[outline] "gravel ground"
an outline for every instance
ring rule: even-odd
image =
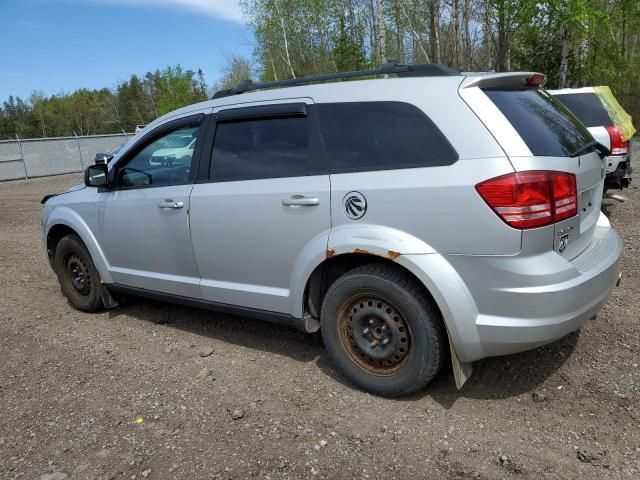
[[[638,268],[640,243],[640,190],[637,185],[625,191],[627,202],[605,201],[604,207],[625,241],[624,278],[603,310],[579,332],[536,351],[477,362],[473,377],[461,391],[457,391],[449,370],[421,393],[401,400],[379,398],[352,388],[329,364],[319,335],[306,335],[288,327],[139,299],[102,314],[83,314],[72,309],[65,300],[42,252],[39,229],[41,196],[82,181],[78,175],[0,183],[0,479],[86,479],[403,478],[485,479],[502,478],[640,478],[640,272]]]

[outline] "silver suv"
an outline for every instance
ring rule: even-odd
[[[85,312],[114,307],[120,294],[133,294],[294,325],[308,332],[321,331],[329,355],[344,376],[365,390],[390,397],[411,393],[429,383],[450,358],[458,388],[467,380],[477,359],[523,351],[553,341],[577,329],[600,309],[619,279],[621,241],[600,210],[605,168],[602,151],[585,128],[540,86],[545,77],[536,73],[462,74],[437,65],[413,66],[390,64],[378,70],[264,84],[245,83],[208,101],[172,112],[148,125],[110,165],[98,164],[87,168],[84,187],[43,199],[43,238],[48,258],[71,305]],[[196,138],[190,159],[177,162],[151,161],[175,136]],[[321,79],[386,73],[389,78],[317,84]]]

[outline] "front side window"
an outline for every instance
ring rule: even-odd
[[[153,140],[141,149],[123,165],[118,167],[117,176],[117,185],[123,187],[157,186],[183,184],[190,181],[195,146],[200,126],[186,126],[169,132]]]
[[[330,168],[333,173],[428,167],[449,165],[457,161],[458,155],[446,138],[433,122],[423,111],[408,103],[379,101],[381,102],[353,102],[317,104],[319,122],[328,158]]]
[[[318,168],[317,147],[314,146],[313,123],[307,116],[292,116],[290,117],[255,118],[221,122],[217,124],[212,155],[211,178],[216,181],[232,181],[303,176],[319,173]]]

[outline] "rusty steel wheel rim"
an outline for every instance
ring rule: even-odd
[[[82,296],[88,296],[91,291],[91,279],[89,269],[83,260],[76,253],[71,253],[65,260],[65,278],[70,287],[78,294]]]
[[[359,294],[346,301],[338,314],[338,331],[343,347],[350,359],[366,372],[380,376],[390,376],[396,374],[410,357],[412,349],[411,332],[400,310],[387,300],[376,294]]]

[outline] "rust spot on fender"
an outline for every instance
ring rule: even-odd
[[[393,260],[397,258],[397,257],[401,255],[401,253],[395,251],[389,250],[387,254],[388,257]]]
[[[366,251],[368,250],[356,248],[354,251],[354,253],[359,254],[369,254],[372,252]]]
[[[327,249],[326,252],[326,258],[330,258],[336,254],[335,250],[331,249]]]

